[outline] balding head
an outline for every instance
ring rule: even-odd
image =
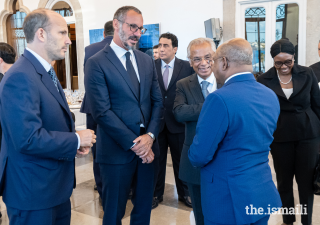
[[[219,46],[219,47],[216,53],[219,57],[225,57],[227,58],[229,62],[239,65],[252,65],[252,61],[253,55],[252,48],[249,42],[241,38],[234,38],[223,44]]]
[[[234,74],[244,72],[252,72],[252,62],[253,54],[251,46],[249,42],[241,38],[236,38],[228,41],[219,46],[216,52],[214,59],[214,64],[213,71],[219,83],[224,83],[226,79]]]

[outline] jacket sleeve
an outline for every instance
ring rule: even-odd
[[[311,107],[312,109],[315,113],[319,119],[320,121],[320,92],[319,88],[318,81],[312,69],[310,67],[309,71],[310,70],[312,80],[311,93],[310,92],[311,98]]]
[[[212,160],[220,142],[222,141],[227,131],[228,125],[228,113],[227,108],[224,102],[218,94],[212,93],[207,97],[202,109],[196,129],[196,134],[190,147],[188,154],[190,161],[193,166],[199,167],[203,167],[209,163]]]
[[[49,131],[42,127],[41,110],[41,102],[39,89],[34,81],[27,74],[21,73],[16,73],[10,75],[3,87],[1,98],[1,123],[8,133],[6,134],[6,138],[10,138],[15,150],[21,153],[38,157],[54,159],[58,160],[62,158],[68,161],[72,161],[77,153],[78,139],[75,133],[69,132]]]
[[[176,120],[181,123],[194,121],[198,121],[199,116],[203,105],[203,103],[193,104],[188,104],[187,98],[186,95],[185,90],[183,87],[182,82],[178,81],[176,85],[176,96],[174,101],[173,112],[174,115]]]
[[[130,149],[134,143],[133,142],[137,137],[137,135],[127,127],[115,113],[111,110],[111,106],[108,87],[105,78],[104,73],[101,69],[98,63],[95,59],[89,58],[86,63],[85,70],[85,87],[87,98],[89,99],[90,105],[92,115],[95,121],[115,142],[119,143],[124,150],[130,150]]]
[[[152,133],[157,137],[159,133],[159,129],[161,121],[164,119],[163,116],[163,101],[161,92],[160,87],[158,81],[158,77],[154,61],[152,60],[153,71],[153,75],[151,91],[150,93],[151,99],[151,105],[152,109],[151,114],[151,119],[147,128],[147,132],[151,132]]]

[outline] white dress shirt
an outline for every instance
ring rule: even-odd
[[[243,72],[241,73],[237,73],[233,75],[226,79],[225,83],[227,83],[227,81],[228,81],[232,78],[239,75],[248,74],[253,74],[250,72]]]
[[[216,89],[217,91],[217,84],[216,79],[213,73],[205,80],[208,82],[209,82],[209,84],[207,88],[208,92],[211,93],[215,91]],[[198,75],[197,75],[199,83],[202,89],[202,81],[204,81],[204,79],[203,79]]]
[[[110,46],[115,53],[117,57],[118,57],[120,61],[123,65],[126,70],[126,57],[125,55],[128,51],[119,46],[112,40]],[[135,57],[133,50],[129,50],[129,51],[131,54],[130,58],[135,71],[139,82],[140,82],[140,78],[138,68]]]
[[[32,50],[27,47],[26,50],[27,50],[37,59],[47,72],[49,72],[50,68],[51,70],[52,65],[51,67],[51,64],[44,59],[38,54]],[[81,148],[80,147],[80,136],[76,133],[75,133],[78,139],[78,145],[77,149]],[[49,73],[48,73],[48,77],[49,75]]]
[[[168,84],[167,82],[168,86],[169,86],[172,76],[174,67],[175,57],[174,57],[169,64],[166,64],[162,59],[161,62],[161,66],[162,76],[166,68],[166,65],[170,66],[169,67]],[[167,88],[169,87],[164,87]]]

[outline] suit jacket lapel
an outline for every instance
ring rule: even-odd
[[[303,72],[304,72],[304,70],[300,70],[298,67],[294,66],[292,70],[292,76],[293,88],[293,92],[289,99],[292,97],[293,97],[298,93],[299,93],[305,84],[306,80],[306,77]]]
[[[64,103],[68,110],[66,110],[68,115],[69,115],[70,121],[71,121],[71,125],[70,129],[73,131],[75,131],[75,123],[74,125],[75,121],[73,121],[71,114],[71,112],[67,102],[66,97],[63,90],[61,85],[59,81],[58,83],[58,86],[59,92],[62,98]]]
[[[131,79],[128,74],[121,62],[114,52],[110,46],[111,45],[107,45],[104,49],[105,53],[106,51],[106,56],[111,63],[113,64],[125,81],[133,93],[137,100],[139,100],[138,95],[134,89],[133,85],[132,87],[132,83]]]
[[[165,91],[167,90],[165,89],[163,79],[161,67],[161,59],[159,59],[155,61],[156,68],[158,76],[158,81],[161,88],[162,89]]]
[[[143,68],[143,63],[142,59],[137,55],[139,54],[136,54],[136,49],[134,52],[136,61],[137,63],[139,75],[140,81],[140,100],[141,100],[144,93],[145,87],[144,89],[146,75],[145,74],[145,70]]]
[[[33,65],[34,66],[37,73],[41,75],[41,81],[42,81],[44,85],[59,103],[67,112],[70,111],[68,105],[66,104],[65,103],[62,97],[57,90],[57,89],[52,80],[50,77],[49,73],[47,72],[41,64],[35,57],[34,55],[27,50],[25,50],[23,56],[27,58]],[[59,85],[60,85],[59,81],[58,84]]]
[[[181,60],[177,58],[175,58],[175,60],[173,72],[172,77],[168,86],[167,90],[169,90],[173,85],[175,81],[178,77],[181,69],[182,68],[181,64]]]
[[[192,75],[189,80],[190,80],[190,89],[193,96],[196,102],[203,103],[205,99],[204,99],[201,89],[201,87],[198,80],[197,74],[196,73]]]
[[[277,75],[276,69],[273,67],[270,71],[266,72],[268,73],[268,76],[264,79],[268,79],[269,80],[268,85],[268,87],[274,91],[278,96],[283,98],[287,100],[287,98],[284,93],[281,87],[280,82]]]

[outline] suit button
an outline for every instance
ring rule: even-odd
[[[164,97],[167,98],[167,96]]]

